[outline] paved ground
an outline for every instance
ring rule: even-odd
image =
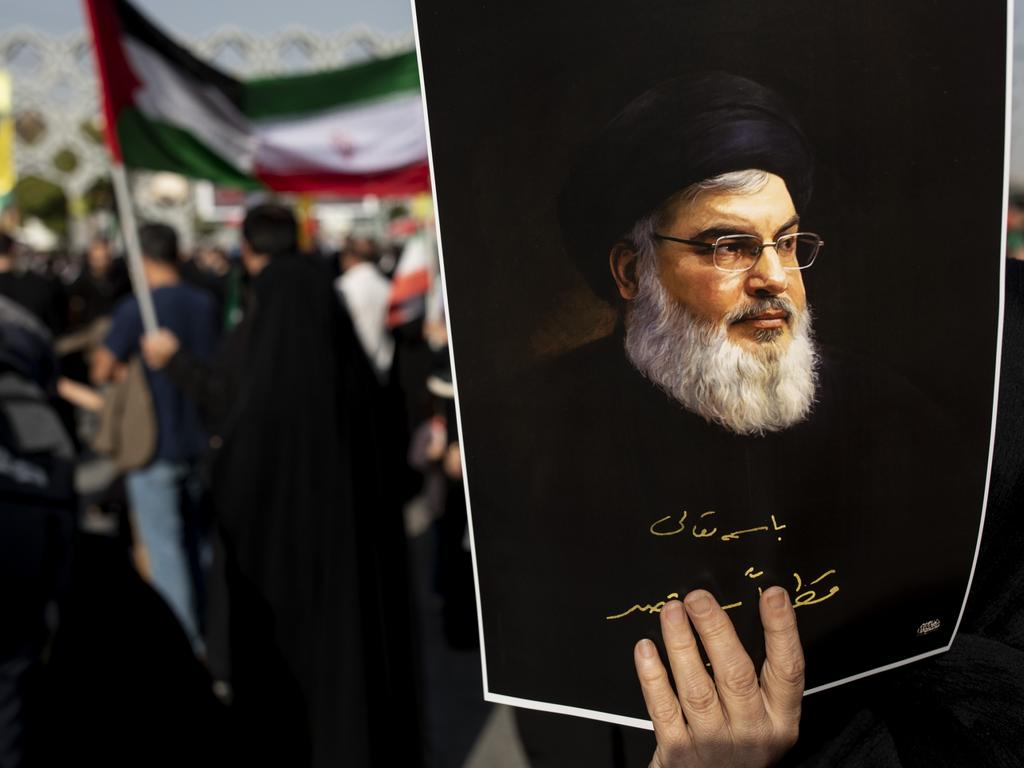
[[[433,541],[429,530],[409,541],[416,591],[427,689],[425,699],[429,746],[428,768],[529,768],[517,735],[511,709],[492,705],[483,701],[479,652],[452,650],[446,645],[441,628],[439,603],[431,588],[433,568]]]
[[[494,705],[484,729],[480,734],[472,751],[462,768],[529,768],[529,764],[523,750],[517,733],[512,709],[501,705]]]

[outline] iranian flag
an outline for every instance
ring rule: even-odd
[[[310,74],[239,81],[199,59],[164,34],[125,0],[85,0],[101,79],[108,138],[115,161],[131,167],[171,171],[225,185],[296,192],[327,192],[356,195],[405,195],[429,188],[426,141],[415,52],[339,69]]]

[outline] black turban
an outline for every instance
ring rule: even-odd
[[[560,193],[557,210],[565,246],[599,297],[612,300],[616,294],[608,263],[609,249],[639,220],[649,214],[674,193],[694,183],[731,171],[761,169],[782,177],[799,212],[809,201],[812,185],[812,161],[808,144],[793,115],[774,92],[748,79],[720,72],[682,77],[664,81],[632,101],[603,129],[575,166]]]

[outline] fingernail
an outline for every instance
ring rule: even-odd
[[[786,606],[788,599],[788,595],[784,589],[776,586],[765,591],[768,606],[774,609],[781,609]]]
[[[707,594],[703,592],[695,592],[686,596],[686,606],[688,611],[693,615],[700,616],[705,615],[711,611],[711,602]]]
[[[653,642],[648,639],[644,639],[639,642],[638,647],[640,655],[645,658],[652,658],[656,653],[656,648]]]
[[[676,624],[684,620],[684,613],[682,604],[677,600],[671,600],[662,608],[662,612],[669,623]]]

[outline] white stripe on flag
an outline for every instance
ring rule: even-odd
[[[209,149],[244,173],[251,174],[258,140],[254,135],[250,121],[217,89],[187,77],[146,46],[126,37],[124,47],[131,66],[143,86],[135,95],[136,105],[149,118],[181,129],[191,134]]]
[[[261,140],[257,151],[256,162],[261,171],[279,172],[324,170],[332,172],[360,174],[373,173],[401,167],[426,160],[427,150],[421,98],[417,91],[399,93],[376,100],[349,104],[316,114],[255,122],[255,129]]]

